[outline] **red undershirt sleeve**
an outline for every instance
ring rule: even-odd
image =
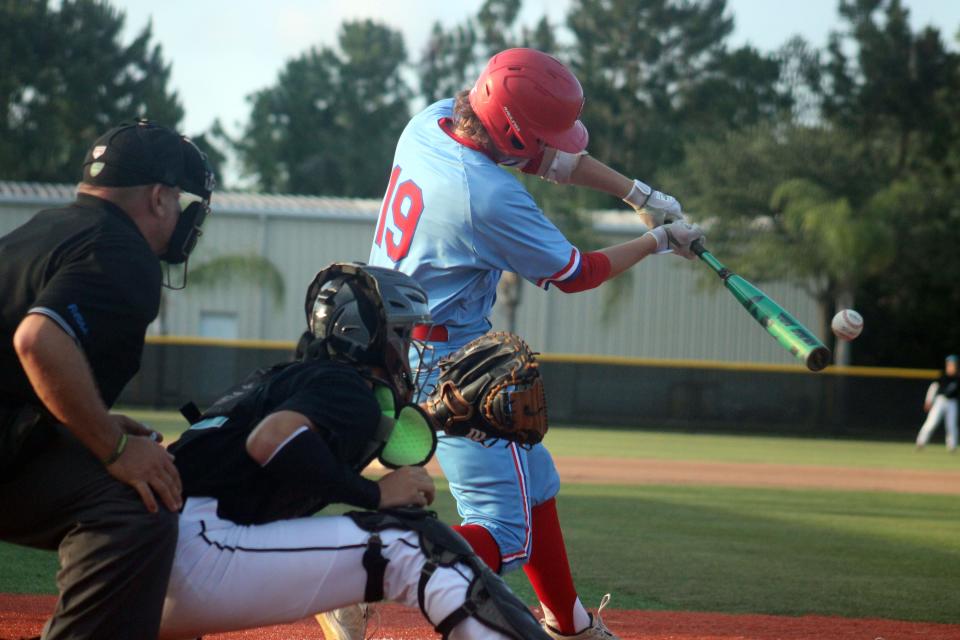
[[[566,293],[573,293],[592,289],[603,283],[609,276],[612,268],[609,258],[600,251],[581,253],[581,261],[579,272],[573,277],[563,281],[558,281],[553,283],[557,288]]]

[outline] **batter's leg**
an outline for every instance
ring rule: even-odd
[[[488,447],[464,438],[440,437],[437,450],[437,458],[447,479],[463,525],[482,527],[491,535],[500,554],[500,570],[505,573],[520,567],[528,558],[532,539],[531,510],[532,505],[527,467],[528,452],[515,444],[498,443]],[[496,563],[485,557],[487,564],[496,570]],[[489,557],[482,547],[478,551]]]
[[[591,637],[614,639],[599,619],[594,619],[586,610],[577,594],[571,572],[555,499],[560,487],[560,481],[552,457],[546,447],[540,445],[531,449],[528,458],[531,491],[535,505],[532,510],[532,554],[524,570],[540,601],[548,630],[556,635],[567,636],[586,632]]]
[[[554,498],[533,508],[533,543],[532,554],[524,570],[541,604],[548,625],[566,635],[572,635],[588,627],[590,623],[590,616],[580,601],[575,589]]]

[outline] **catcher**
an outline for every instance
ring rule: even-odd
[[[452,530],[421,508],[434,501],[435,485],[421,466],[432,456],[437,438],[424,410],[409,403],[415,388],[408,361],[413,325],[430,321],[425,292],[408,276],[384,269],[342,263],[330,265],[316,276],[307,293],[305,307],[309,330],[301,337],[295,361],[259,370],[201,414],[193,407],[190,427],[171,448],[183,482],[184,505],[179,522],[179,538],[162,619],[160,638],[170,639],[282,623],[349,604],[387,599],[418,607],[443,638],[511,638],[519,640],[547,638],[530,612]],[[342,516],[308,517],[334,501],[365,509]],[[359,474],[375,457],[392,470],[375,482]],[[512,438],[509,429],[497,435]]]

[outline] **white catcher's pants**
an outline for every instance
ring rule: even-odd
[[[244,527],[218,517],[214,498],[188,498],[180,519],[179,540],[163,612],[160,639],[194,638],[204,634],[293,622],[316,613],[362,602],[367,578],[361,561],[369,535],[344,516],[300,518]],[[415,533],[389,529],[381,533],[384,557],[388,560],[384,582],[385,599],[418,608],[417,587],[425,560]],[[427,583],[425,608],[433,621],[439,622],[463,603],[472,572],[466,565],[438,569]],[[457,639],[506,638],[469,617],[456,627],[450,637]]]
[[[937,395],[935,398],[927,417],[918,434],[916,442],[918,446],[925,446],[942,418],[945,422],[946,434],[946,445],[949,450],[956,450],[958,435],[958,403],[956,399],[949,399],[942,395]]]

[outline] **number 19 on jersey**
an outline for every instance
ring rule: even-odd
[[[411,180],[400,182],[401,167],[397,164],[392,171],[387,190],[380,211],[375,238],[375,245],[381,246],[384,239],[384,233],[386,229],[386,253],[392,261],[397,262],[404,258],[408,252],[421,215],[424,209],[422,191],[418,185]],[[387,229],[387,217],[390,211],[392,227]]]

